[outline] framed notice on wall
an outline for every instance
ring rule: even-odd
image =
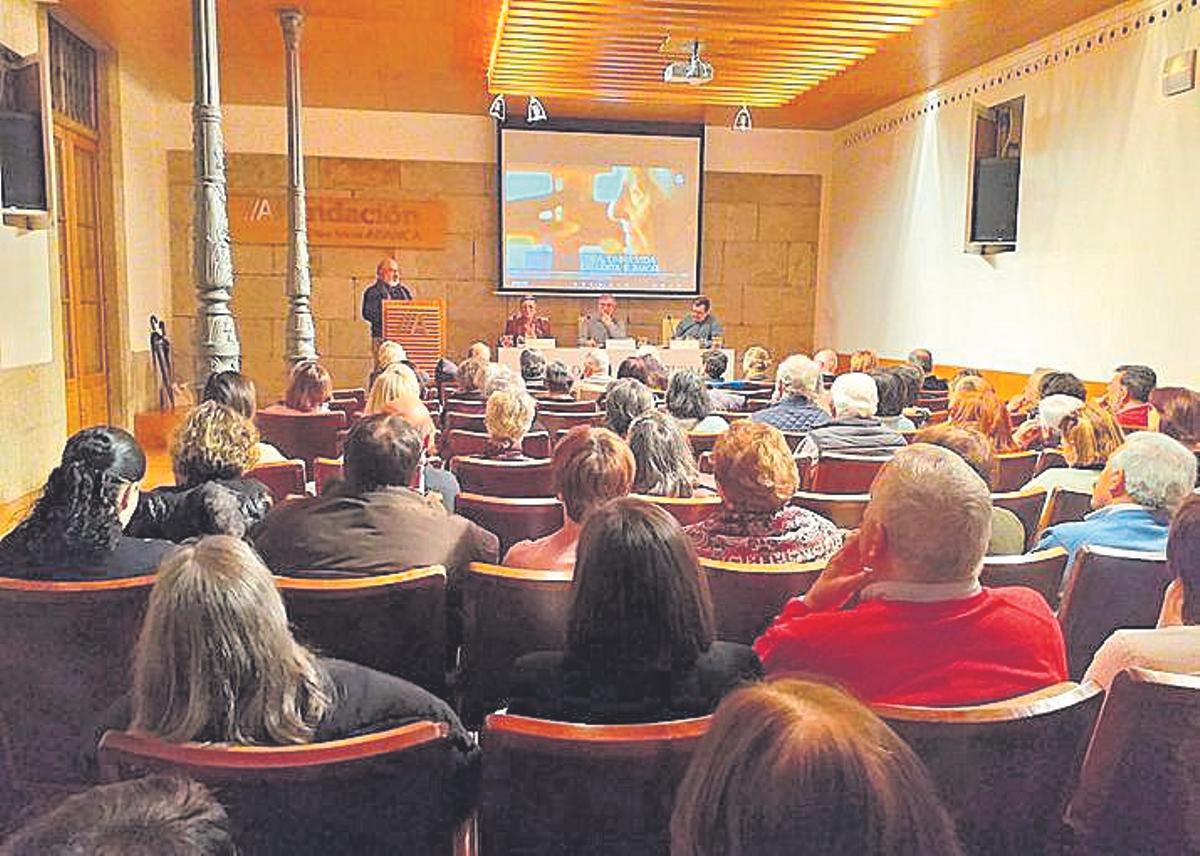
[[[441,201],[408,201],[336,197],[313,194],[306,198],[308,241],[311,246],[386,247],[421,249],[435,249],[444,246],[446,230],[446,208]],[[287,244],[287,196],[282,193],[234,193],[229,196],[228,205],[231,235],[234,242],[254,244]]]

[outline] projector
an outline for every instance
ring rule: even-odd
[[[665,83],[686,84],[696,86],[708,83],[714,78],[714,72],[712,64],[696,56],[689,59],[670,63],[664,68],[663,79]]]

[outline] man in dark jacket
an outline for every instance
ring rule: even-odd
[[[826,424],[812,429],[796,451],[797,459],[807,458],[816,461],[825,453],[833,452],[841,454],[880,455],[890,454],[907,445],[906,439],[897,431],[884,425],[876,415],[878,404],[878,388],[869,374],[854,372],[839,375],[830,389],[834,419]]]
[[[363,294],[361,313],[363,319],[371,324],[372,350],[377,350],[383,336],[382,323],[382,300],[413,300],[413,295],[409,288],[401,282],[399,262],[394,258],[387,258],[380,262],[377,268],[377,279]]]

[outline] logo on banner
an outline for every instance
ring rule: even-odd
[[[445,205],[437,201],[404,201],[313,196],[306,199],[308,241],[311,246],[438,248],[444,246],[446,229]],[[231,236],[236,243],[282,244],[287,242],[287,203],[284,194],[235,194],[228,199]]]

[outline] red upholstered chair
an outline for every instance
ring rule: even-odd
[[[447,412],[453,411],[463,413],[483,415],[486,409],[486,401],[478,399],[462,399],[450,397],[446,399],[443,409]]]
[[[536,539],[552,533],[563,526],[563,506],[559,500],[552,498],[517,498],[495,497],[467,492],[458,494],[455,503],[455,512],[497,535],[502,556],[512,544],[522,540]]]
[[[1058,607],[1059,593],[1067,561],[1068,553],[1065,548],[1055,547],[1050,549],[1014,556],[989,556],[984,559],[980,580],[981,584],[988,587],[1022,586],[1036,590],[1045,598],[1052,610]]]
[[[745,398],[743,406],[744,410],[748,413],[752,413],[770,406],[772,403],[770,395],[750,395]]]
[[[338,433],[347,430],[347,415],[339,411],[300,413],[283,409],[266,408],[257,412],[256,422],[263,440],[273,445],[289,458],[303,460],[308,468],[317,456],[335,458],[341,455],[341,440]]]
[[[1196,750],[1198,737],[1196,725],[1200,718],[1200,676],[1175,674],[1132,668],[1116,676],[1101,711],[1066,818],[1074,836],[1074,852],[1094,854],[1192,854],[1200,852],[1200,827],[1198,823]]]
[[[484,716],[505,704],[510,666],[519,656],[539,650],[562,650],[565,646],[567,621],[570,605],[572,576],[571,572],[520,569],[481,563],[472,563],[462,583],[463,637],[458,678],[459,710],[472,727],[482,722]]]
[[[537,420],[553,436],[579,426],[602,425],[605,419],[604,414],[596,412],[594,408],[590,411],[570,412],[564,412],[544,410],[539,406]]]
[[[1039,452],[1032,451],[996,454],[998,473],[994,487],[998,493],[1018,491],[1033,477],[1038,465]]]
[[[736,411],[714,410],[712,414],[720,417],[731,423],[741,420],[749,419],[750,414],[743,411]]]
[[[919,392],[917,399],[917,406],[926,408],[931,411],[935,412],[942,411],[947,411],[949,406],[949,398],[947,393],[940,392],[931,394],[927,393]]]
[[[330,742],[278,747],[175,743],[113,730],[103,736],[99,752],[101,778],[106,782],[138,778],[155,772],[192,778],[216,790],[229,815],[240,853],[395,853],[452,855],[459,832],[452,804],[457,750],[451,746],[447,724],[420,721],[389,730]]]
[[[333,389],[332,394],[333,400],[350,400],[356,402],[359,406],[359,410],[364,409],[367,398],[367,390],[362,387],[347,388]]]
[[[344,463],[342,458],[335,459],[319,457],[314,460],[313,470],[316,492],[318,496],[323,495],[327,487],[333,482],[343,478],[343,469]]]
[[[1042,449],[1038,455],[1038,461],[1035,471],[1035,475],[1052,468],[1066,468],[1068,465],[1060,449]]]
[[[445,441],[442,451],[443,457],[447,459],[460,456],[477,456],[482,454],[488,439],[487,433],[454,429],[445,433]],[[543,432],[531,432],[522,439],[522,450],[527,456],[537,458],[550,458],[550,445],[549,436]]]
[[[552,462],[546,459],[527,461],[500,461],[468,456],[460,456],[452,459],[450,469],[457,477],[462,490],[491,496],[512,497],[555,497],[555,478]]]
[[[505,715],[489,716],[481,736],[484,758],[484,779],[480,826],[481,856],[521,853],[559,853],[574,856],[661,856],[669,851],[669,823],[676,792],[698,743],[709,726],[711,717],[638,725],[580,725]]]
[[[825,561],[787,565],[755,565],[700,558],[700,568],[707,578],[714,609],[718,639],[751,644],[781,611],[789,600],[806,592],[825,567]]]
[[[522,438],[522,448],[525,455],[535,458],[548,459],[552,456],[552,448],[551,435],[545,431],[531,431]]]
[[[1085,545],[1077,550],[1064,584],[1062,604],[1058,616],[1066,643],[1069,673],[1076,681],[1083,675],[1099,647],[1117,628],[1151,628],[1156,626],[1165,590],[1171,580],[1163,554],[1124,550]]]
[[[463,412],[449,409],[443,416],[443,430],[450,430],[458,429],[468,431],[486,433],[485,419],[483,415]]]
[[[364,407],[358,402],[352,399],[339,399],[335,398],[329,402],[329,410],[344,412],[347,418],[347,423],[350,427],[357,422],[362,416],[364,412]]]
[[[659,506],[676,518],[683,527],[700,521],[719,510],[722,504],[722,499],[719,495],[707,494],[684,498],[666,497],[637,494],[636,498]]]
[[[540,416],[551,414],[582,414],[593,415],[597,413],[596,401],[592,400],[570,401],[545,399],[539,398],[537,402],[537,408]]]
[[[857,494],[868,493],[872,482],[881,468],[891,459],[891,455],[856,455],[825,453],[811,467],[806,489],[814,492],[836,494],[844,493]]]
[[[828,519],[841,529],[854,529],[859,526],[870,498],[869,493],[851,494],[832,494],[801,491],[793,495],[789,504],[810,510]]]
[[[286,461],[261,464],[246,473],[247,477],[260,481],[268,488],[275,502],[281,502],[289,496],[294,495],[302,496],[306,494],[306,469],[304,460],[295,459]]]
[[[1038,524],[1038,536],[1046,529],[1059,523],[1077,521],[1082,520],[1085,515],[1091,511],[1091,494],[1070,490],[1057,486],[1051,489]]]
[[[297,637],[324,655],[353,662],[407,679],[437,694],[443,691],[445,682],[446,622],[446,572],[439,566],[360,577],[330,577],[325,571],[299,572],[299,576],[275,578],[286,605],[288,617]]]
[[[723,432],[687,432],[687,438],[694,454],[698,455],[711,450],[715,447],[717,440],[721,437]]]
[[[991,494],[993,506],[1007,509],[1017,516],[1025,530],[1025,548],[1030,549],[1036,542],[1038,524],[1047,498],[1046,488],[1038,487],[1033,489]]]

